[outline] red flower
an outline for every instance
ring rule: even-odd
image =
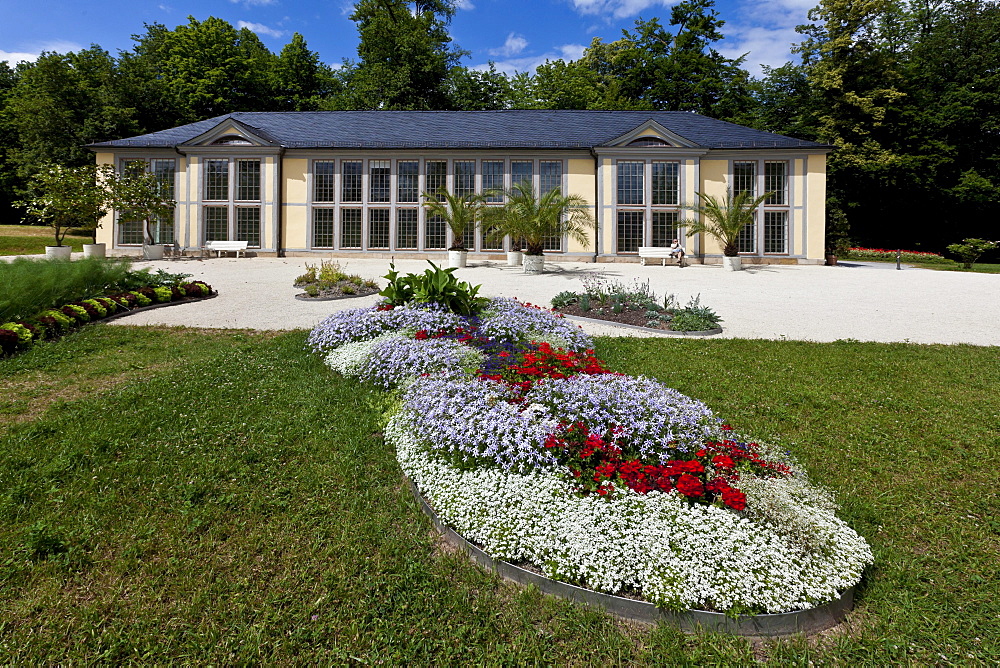
[[[684,474],[679,477],[676,483],[677,490],[682,494],[689,497],[698,497],[704,495],[705,489],[701,481],[693,475]]]

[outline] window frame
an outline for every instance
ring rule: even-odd
[[[614,159],[612,185],[613,233],[614,251],[616,255],[637,256],[639,247],[654,246],[659,234],[657,218],[663,215],[672,216],[671,228],[678,239],[683,239],[684,227],[677,224],[682,219],[681,212],[683,205],[684,181],[684,159],[679,157],[638,155],[629,155]],[[623,178],[638,178],[635,174],[623,176],[622,165],[641,165],[638,189],[634,183],[624,190],[621,186]],[[670,172],[673,172],[673,188],[665,188],[658,190],[654,187],[658,178],[656,165],[668,165],[673,168],[666,170],[662,176],[666,185],[670,184]],[[626,225],[625,219],[639,217],[640,234],[635,234],[635,222]],[[663,196],[664,203],[655,203],[659,191]],[[623,193],[629,194],[627,200],[641,200],[621,202]],[[668,246],[670,239],[663,238],[664,247]],[[636,238],[635,250],[631,250],[632,243]],[[674,201],[669,203],[671,193]]]

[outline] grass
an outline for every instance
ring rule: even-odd
[[[1000,273],[1000,264],[994,263],[975,263],[971,269],[966,269],[961,262],[957,262],[952,260],[941,261],[928,263],[905,261],[902,264],[912,267],[942,271],[951,271],[971,273]],[[844,262],[860,261],[867,262],[882,262],[888,264],[895,264],[895,260],[854,260],[851,258],[845,258]]]
[[[707,403],[742,429],[779,439],[843,500],[843,516],[872,543],[877,558],[846,626],[819,638],[759,642],[718,634],[684,635],[669,627],[639,628],[501,581],[439,547],[428,521],[419,513],[380,434],[385,395],[337,377],[303,349],[305,334],[117,327],[99,324],[0,363],[0,397],[17,397],[0,404],[0,556],[0,651],[11,664],[116,662],[253,663],[524,664],[616,665],[621,664],[729,665],[768,661],[776,665],[994,664],[1000,660],[1000,579],[995,568],[1000,530],[995,462],[1000,440],[1000,364],[995,349],[894,344],[602,339],[597,350],[616,370],[655,376]]]
[[[0,256],[9,255],[32,255],[45,253],[45,246],[55,244],[54,235],[51,228],[47,226],[15,225],[0,225]],[[72,246],[74,252],[82,252],[82,245],[92,243],[92,236],[88,234],[74,234],[72,230],[65,238],[63,244]]]

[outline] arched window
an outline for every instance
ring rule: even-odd
[[[250,146],[253,144],[243,137],[236,135],[225,135],[211,143],[212,145],[225,146]]]
[[[651,136],[643,136],[631,141],[627,146],[636,147],[671,147],[671,144],[657,137]]]

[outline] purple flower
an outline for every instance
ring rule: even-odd
[[[658,382],[647,378],[608,374],[604,375],[581,375],[559,380],[549,380],[536,384],[525,396],[525,402],[543,404],[562,420],[569,422],[583,421],[593,431],[605,433],[618,426],[630,444],[639,449],[644,459],[658,459],[661,463],[673,458],[676,452],[697,449],[705,439],[718,437],[719,420],[706,405]]]

